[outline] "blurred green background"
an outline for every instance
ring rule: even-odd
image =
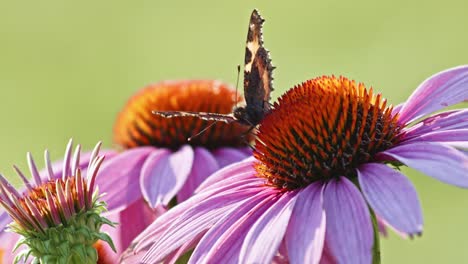
[[[144,85],[166,79],[201,78],[220,79],[234,84],[237,75],[236,66],[242,63],[249,15],[255,6],[267,20],[264,30],[265,46],[270,50],[275,66],[275,97],[295,84],[315,76],[326,74],[344,75],[365,83],[381,92],[394,104],[404,101],[421,81],[435,72],[468,62],[468,2],[464,1],[313,1],[189,1],[81,1],[46,0],[38,1],[0,1],[0,172],[12,176],[11,164],[17,164],[26,169],[25,153],[30,150],[42,164],[42,150],[48,148],[56,159],[62,155],[67,140],[71,137],[88,149],[92,148],[97,140],[103,140],[106,146],[111,147],[112,127],[116,114],[129,96]],[[419,191],[425,217],[425,227],[423,237],[405,241],[393,233],[382,245],[383,263],[468,263],[468,191],[445,185],[414,172],[409,175]]]

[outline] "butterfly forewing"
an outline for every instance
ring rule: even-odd
[[[234,113],[226,114],[199,112],[175,111],[153,111],[153,113],[167,118],[178,117],[196,117],[205,120],[221,121],[228,123],[236,121],[242,124],[251,126],[253,127],[260,123],[264,116],[270,109],[270,96],[273,89],[272,84],[272,72],[274,68],[269,57],[269,53],[263,46],[263,41],[262,28],[264,20],[260,15],[257,10],[253,10],[250,18],[246,46],[244,73],[244,95],[246,104],[245,107],[236,107]]]
[[[166,118],[181,117],[196,117],[205,120],[217,121],[221,122],[230,123],[236,121],[232,114],[226,114],[212,113],[200,112],[178,111],[152,111],[152,113]]]

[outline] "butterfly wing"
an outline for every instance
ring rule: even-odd
[[[258,114],[262,115],[270,109],[270,104],[269,104],[272,89],[272,72],[274,68],[271,62],[268,51],[263,46],[263,42],[262,27],[265,20],[260,15],[257,10],[254,10],[251,15],[247,37],[244,72],[244,94],[247,106],[246,106],[250,111],[259,112]]]
[[[166,118],[181,117],[196,117],[205,120],[219,121],[221,122],[230,123],[238,120],[231,114],[227,114],[211,113],[201,112],[179,111],[152,111],[152,113]]]

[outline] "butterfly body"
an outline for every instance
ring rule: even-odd
[[[236,122],[249,126],[254,127],[260,123],[264,117],[271,109],[270,103],[271,91],[273,90],[272,83],[272,72],[274,68],[269,57],[269,53],[263,46],[262,27],[265,20],[260,15],[256,9],[251,13],[247,37],[244,70],[244,83],[243,81],[244,90],[245,106],[238,106],[234,108],[232,113],[228,114],[198,112],[176,111],[153,111],[153,113],[167,118],[188,116],[197,117],[204,120],[211,120],[229,123]]]

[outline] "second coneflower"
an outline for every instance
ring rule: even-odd
[[[238,124],[217,123],[190,141],[186,140],[213,123],[195,118],[176,118],[168,119],[151,114],[153,110],[168,111],[186,111],[230,113],[238,101],[235,90],[222,82],[210,80],[186,80],[184,81],[167,81],[148,86],[131,97],[119,114],[114,127],[114,141],[119,147],[117,155],[105,161],[97,181],[100,191],[106,194],[105,198],[110,212],[118,212],[119,216],[113,220],[121,223],[117,228],[120,239],[116,246],[118,250],[126,248],[134,237],[153,221],[157,215],[166,210],[170,202],[180,202],[190,197],[195,189],[210,175],[226,165],[242,160],[252,154],[247,144],[252,137],[245,133],[249,128]]]
[[[421,209],[417,194],[412,184],[397,168],[401,166],[408,166],[446,183],[468,188],[468,156],[457,148],[468,146],[468,109],[453,110],[426,116],[448,106],[468,100],[468,65],[437,73],[421,84],[405,103],[394,109],[379,94],[343,77],[325,76],[308,81],[295,87],[282,96],[271,111],[259,125],[253,159],[231,166],[215,174],[202,184],[194,196],[160,217],[139,236],[124,255],[123,261],[145,263],[170,262],[194,248],[189,263],[271,263],[274,259],[298,263],[336,262],[341,263],[379,263],[377,217],[401,233],[412,236],[421,234],[423,225]]]
[[[99,156],[99,143],[91,155],[89,164],[86,173],[82,175],[79,165],[80,155],[79,148],[72,159],[66,160],[62,176],[57,178],[54,172],[47,153],[46,158],[47,179],[41,179],[33,159],[30,160],[34,182],[30,182],[22,172],[15,167],[16,171],[26,186],[26,191],[22,194],[12,187],[4,177],[0,174],[0,203],[14,221],[9,225],[10,230],[22,236],[17,245],[26,245],[24,251],[19,253],[15,262],[33,257],[37,263],[96,263],[98,259],[98,253],[94,246],[97,241],[104,241],[113,247],[112,240],[108,235],[100,230],[103,225],[112,225],[114,224],[100,215],[105,211],[105,203],[101,199],[96,189],[95,184],[99,168],[103,162],[104,156]],[[11,252],[2,252],[8,256]]]

